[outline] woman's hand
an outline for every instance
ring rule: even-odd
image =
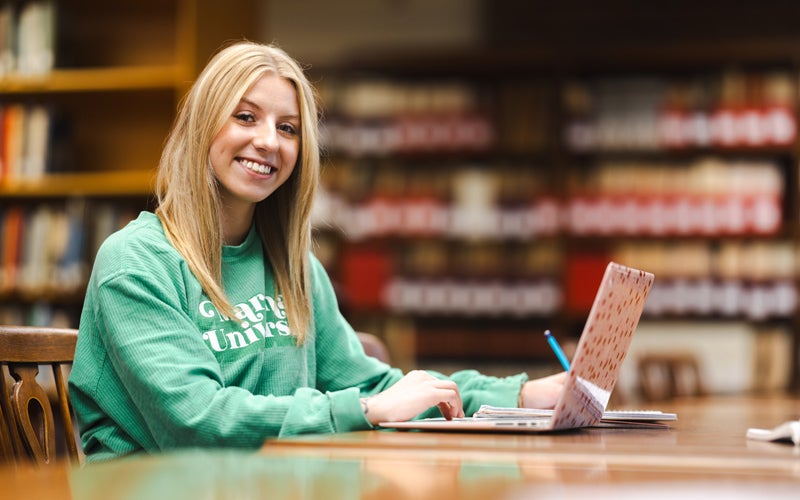
[[[560,394],[568,372],[562,372],[557,374],[529,381],[524,384],[521,393],[521,407],[545,409],[549,409],[554,407]]]
[[[464,416],[462,401],[456,384],[451,381],[438,379],[423,371],[415,370],[410,372],[388,389],[374,396],[367,398],[362,398],[362,405],[365,409],[365,415],[372,425],[388,421],[407,421],[433,406],[437,406],[445,419],[459,418]]]

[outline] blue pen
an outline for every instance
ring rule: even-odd
[[[546,330],[544,334],[549,344],[565,371],[570,371],[570,364],[566,356],[562,350],[556,339],[552,335],[550,331]]]

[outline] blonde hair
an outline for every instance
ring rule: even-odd
[[[311,241],[310,212],[319,176],[319,153],[316,94],[299,65],[282,50],[274,46],[242,41],[228,46],[217,53],[203,70],[182,102],[160,159],[156,190],[158,205],[156,212],[162,222],[167,238],[183,257],[216,308],[228,317],[235,318],[235,312],[222,286],[222,233],[218,185],[209,158],[210,145],[245,93],[265,73],[277,74],[295,87],[300,113],[300,155],[290,178],[271,195],[257,204],[254,219],[267,258],[273,269],[277,292],[282,295],[290,327],[299,344],[303,343],[313,319],[310,288],[309,255]]]

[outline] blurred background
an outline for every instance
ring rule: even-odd
[[[798,163],[797,110],[800,45],[797,6],[789,0],[644,3],[635,1],[443,0],[268,1],[146,0],[117,2],[21,0],[0,2],[0,323],[77,326],[86,282],[96,248],[106,236],[152,205],[152,177],[178,101],[211,54],[224,42],[244,37],[279,45],[304,64],[321,100],[325,174],[314,211],[315,250],[335,282],[342,310],[357,330],[374,334],[385,343],[393,363],[405,369],[426,368],[448,371],[468,367],[499,375],[525,371],[537,377],[560,369],[541,332],[549,328],[569,351],[576,343],[605,265],[611,260],[652,272],[657,276],[615,394],[619,401],[652,400],[682,392],[732,393],[795,390],[800,382],[798,363]]]

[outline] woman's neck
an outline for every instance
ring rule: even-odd
[[[255,205],[248,205],[247,207],[243,207],[236,209],[232,207],[226,207],[222,212],[221,216],[223,244],[233,246],[241,244],[246,238],[252,224],[255,209]]]

